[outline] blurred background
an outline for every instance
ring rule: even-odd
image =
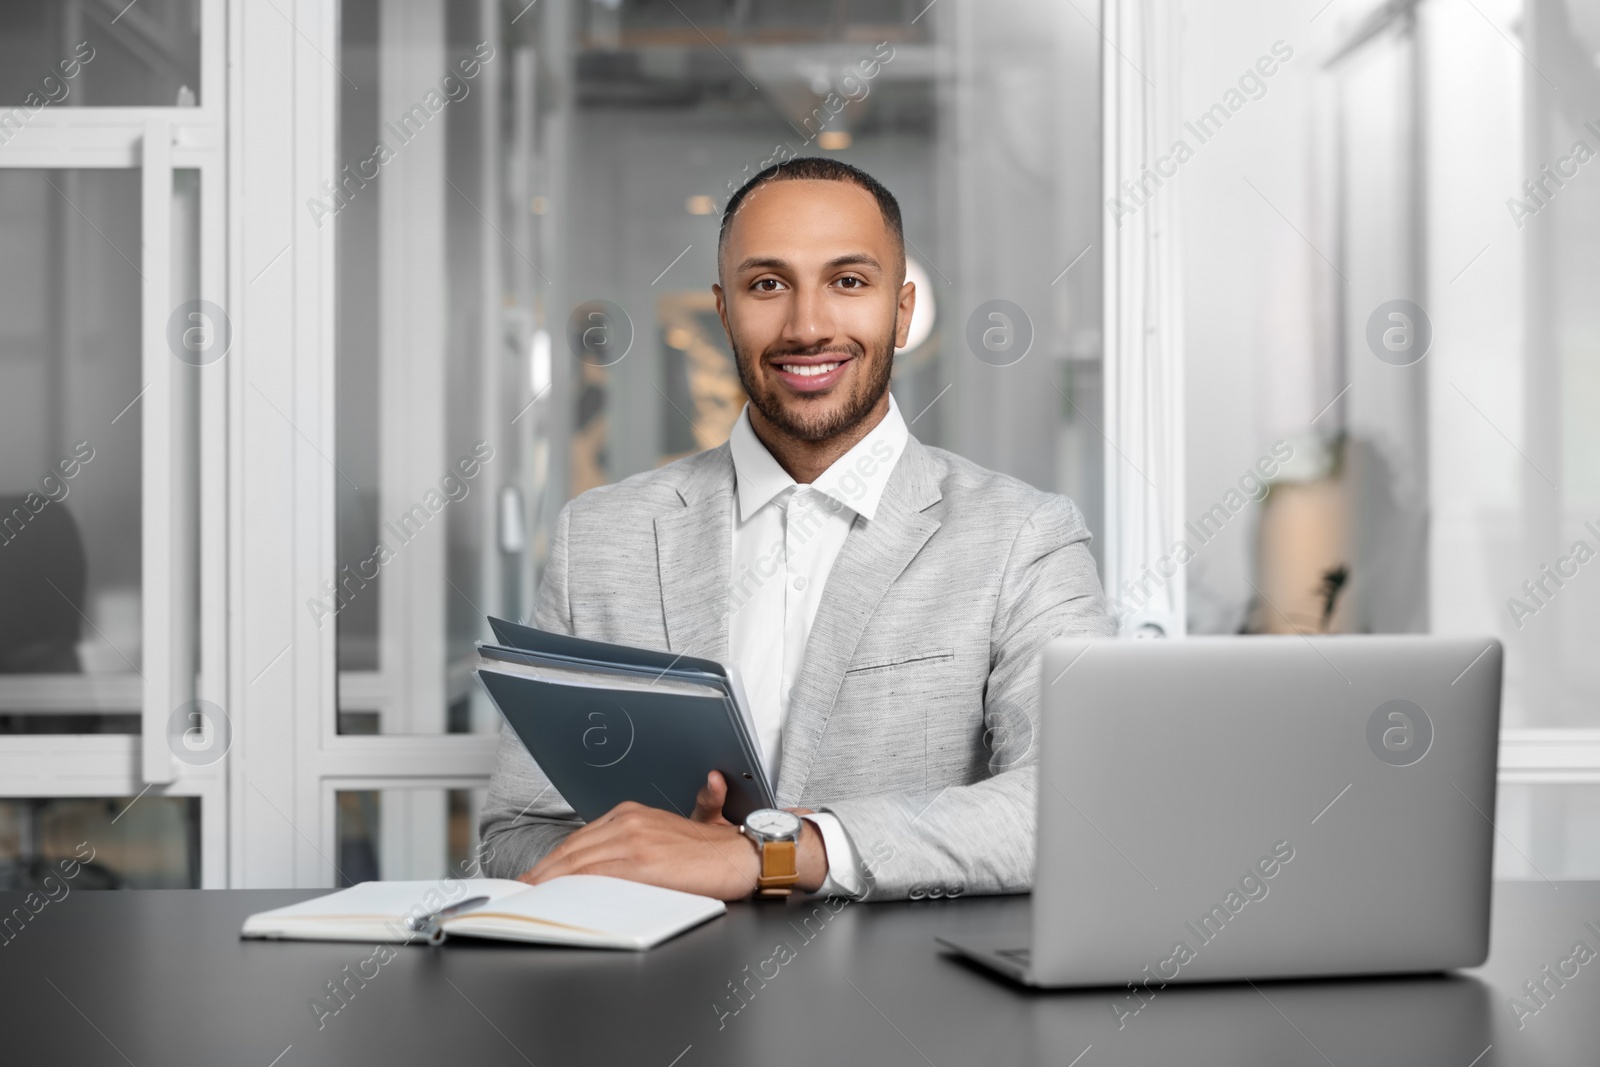
[[[724,442],[744,400],[711,296],[719,215],[731,192],[770,161],[821,153],[864,167],[900,198],[919,312],[892,387],[916,437],[1073,498],[1085,513],[1111,600],[1128,634],[1341,632],[1493,635],[1507,643],[1498,875],[1600,878],[1600,564],[1600,308],[1591,297],[1600,278],[1600,8],[1574,0],[855,0],[73,0],[0,3],[0,722],[0,887],[28,885],[85,841],[97,851],[81,886],[323,885],[469,869],[498,717],[469,678],[485,615],[526,616],[560,505],[576,494]]]

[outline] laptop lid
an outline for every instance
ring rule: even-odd
[[[1487,957],[1502,650],[1494,639],[1408,636],[1282,637],[1140,641],[1056,640],[1042,655],[1038,858],[1030,980],[1037,984],[1114,984],[1424,971],[1477,965]]]

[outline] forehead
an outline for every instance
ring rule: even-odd
[[[875,253],[881,263],[894,241],[876,199],[868,191],[851,182],[807,179],[770,181],[751,191],[740,205],[729,226],[725,252],[733,263],[750,256],[775,256],[793,260],[816,257],[827,259],[843,254],[866,251]]]

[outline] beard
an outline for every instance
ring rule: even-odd
[[[735,362],[741,384],[751,403],[770,424],[791,437],[815,443],[844,434],[865,420],[888,389],[891,379],[896,327],[891,327],[888,336],[868,353],[857,343],[824,345],[801,349],[775,346],[750,359],[734,345]],[[862,372],[852,376],[854,387],[842,405],[814,415],[807,414],[813,407],[823,407],[832,397],[832,392],[822,397],[802,399],[797,410],[788,409],[779,399],[777,388],[768,386],[756,378],[753,368],[778,356],[815,356],[827,352],[846,353]]]

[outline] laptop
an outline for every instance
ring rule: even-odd
[[[1057,639],[1043,652],[1036,868],[1031,930],[938,940],[950,950],[1021,983],[1041,987],[1125,985],[1155,989],[1169,983],[1438,971],[1480,965],[1488,949],[1503,646],[1495,639],[1412,636],[1263,637],[1120,641]]]

